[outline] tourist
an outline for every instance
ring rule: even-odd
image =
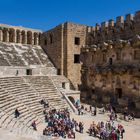
[[[97,113],[97,109],[95,105],[94,111],[94,115],[95,117]]]
[[[123,114],[124,118],[125,121],[126,119],[127,114],[126,109]]]
[[[92,112],[92,106],[90,104],[89,111],[90,112]]]
[[[118,127],[119,131],[120,129],[120,135],[122,139],[123,137],[124,132],[125,133],[124,127],[123,126],[119,124]]]
[[[134,112],[132,112],[131,115],[133,122],[134,120],[134,116],[135,118]]]
[[[81,122],[79,122],[79,132],[82,133],[83,133],[84,128],[84,124]]]
[[[81,110],[78,106],[78,115],[80,115],[81,114]]]
[[[20,113],[18,109],[16,107],[15,114],[15,118],[19,117],[20,115]]]
[[[36,122],[34,120],[31,125],[35,131],[37,131]]]

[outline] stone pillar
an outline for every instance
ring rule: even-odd
[[[13,35],[13,41],[15,44],[16,40],[16,32],[14,28]]]
[[[33,36],[34,34],[34,45],[38,45],[38,35],[39,37],[38,33],[34,33]]]
[[[24,43],[27,44],[27,31],[25,31],[25,39]]]
[[[17,30],[16,33],[16,43],[22,43],[21,31],[19,30]]]
[[[22,43],[22,39],[21,30],[19,33],[19,43]]]
[[[33,44],[33,35],[31,31],[27,31],[27,44]]]
[[[12,27],[12,29],[9,29],[9,42],[15,42],[15,31]]]
[[[3,33],[1,29],[0,32],[0,41],[3,41]]]
[[[36,44],[37,45],[39,45],[39,35],[37,33]]]
[[[34,38],[34,33],[32,31],[31,43],[33,46],[34,44],[35,40],[34,42],[35,36]]]
[[[9,37],[9,28],[7,31],[7,41],[5,42],[10,42]]]
[[[3,42],[8,42],[9,40],[9,38],[8,29],[4,29],[3,32]]]
[[[38,45],[42,44],[41,43],[41,33],[39,33],[38,38]]]

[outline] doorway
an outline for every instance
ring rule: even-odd
[[[32,75],[32,69],[26,69],[26,75]]]
[[[109,65],[112,65],[113,63],[113,59],[111,58],[109,58]]]
[[[122,88],[116,88],[115,92],[116,91],[116,93],[115,93],[117,98],[122,98]]]

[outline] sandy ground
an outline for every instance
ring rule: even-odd
[[[89,134],[85,132],[88,130],[88,129],[90,125],[93,121],[96,123],[99,121],[103,121],[105,122],[109,120],[108,118],[108,114],[106,113],[107,114],[102,115],[104,114],[97,114],[97,116],[91,116],[90,114],[86,114],[82,116],[74,115],[72,115],[74,119],[75,118],[78,121],[82,121],[84,124],[84,134],[76,133],[76,140],[94,140],[99,138],[95,138],[88,135]],[[116,126],[118,123],[123,125],[125,129],[124,137],[123,140],[140,140],[140,119],[135,119],[135,121],[128,122],[121,120],[118,119],[118,121],[115,121]]]

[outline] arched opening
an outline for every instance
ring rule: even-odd
[[[38,38],[38,45],[42,44],[41,43],[41,33],[39,33]]]
[[[74,104],[75,104],[75,100],[72,96],[68,96],[69,100]]]
[[[21,34],[21,42],[22,44],[26,44],[26,36],[25,31],[22,31]]]
[[[3,30],[3,42],[8,42],[8,30],[9,29],[5,28]]]
[[[122,96],[122,88],[116,88],[115,90],[116,94],[115,92],[116,98],[120,98],[121,100]]]
[[[9,32],[9,42],[15,42],[15,30],[14,29],[10,29]]]
[[[20,43],[20,30],[16,30],[16,43]]]
[[[113,63],[113,59],[111,58],[109,58],[109,65],[112,65]]]
[[[27,33],[27,44],[32,44],[32,33],[33,32],[29,31]]]
[[[34,33],[34,45],[38,45],[38,34],[36,33]]]

